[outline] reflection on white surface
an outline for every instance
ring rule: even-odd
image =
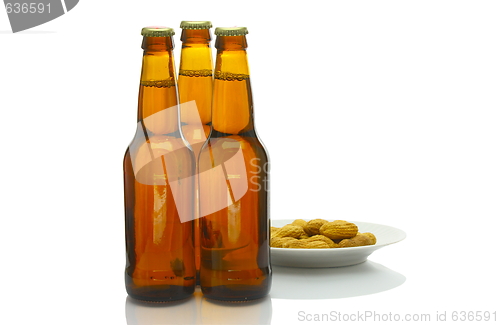
[[[384,266],[370,261],[367,261],[363,263],[351,266],[335,268],[298,268],[273,266],[273,282],[270,294],[272,298],[287,299],[332,299],[352,297],[372,294],[392,289],[404,283],[406,279],[403,275],[391,270]]]
[[[352,297],[372,294],[392,289],[404,283],[406,279],[403,275],[377,263],[367,261],[357,265],[335,268],[298,268],[273,266],[273,282],[270,295],[262,299],[249,302],[237,303],[228,303],[206,299],[198,287],[192,297],[182,301],[170,303],[146,303],[127,297],[126,302],[126,317],[128,325],[196,324],[212,324],[216,325],[235,324],[271,324],[272,314],[272,299],[334,299]]]
[[[197,315],[196,314],[196,299],[193,297],[182,301],[165,304],[157,303],[149,303],[138,301],[127,296],[126,303],[126,317],[128,325],[149,325],[172,324],[196,324]]]
[[[272,302],[269,295],[261,299],[252,302],[234,303],[225,303],[217,301],[205,299],[201,299],[201,321],[197,324],[212,324],[216,325],[243,324],[271,324],[272,312]]]
[[[160,303],[149,303],[138,301],[129,297],[126,300],[126,313],[127,325],[152,325],[175,324],[212,324],[216,325],[235,324],[271,324],[272,312],[272,303],[269,295],[264,298],[250,302],[236,303],[228,303],[205,299],[198,288],[192,297],[182,301],[162,304]]]

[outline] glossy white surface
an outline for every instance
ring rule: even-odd
[[[276,248],[271,247],[271,260],[273,265],[280,266],[311,268],[324,267],[343,267],[358,264],[366,261],[367,257],[376,250],[388,245],[396,243],[404,239],[406,236],[405,232],[399,229],[389,226],[365,222],[355,221],[349,221],[356,224],[360,233],[369,232],[375,234],[378,242],[374,245],[348,248],[334,249],[298,249]],[[283,220],[275,220],[271,221],[271,225],[275,227],[281,227],[294,221],[293,219],[287,219]]]
[[[145,303],[127,297],[125,306],[127,325],[178,324],[275,324],[279,322],[272,322],[273,318],[278,319],[280,314],[275,315],[272,309],[285,304],[287,300],[334,299],[349,298],[377,293],[392,289],[404,283],[406,277],[374,262],[369,261],[349,267],[337,268],[303,269],[299,268],[273,267],[273,286],[270,295],[262,299],[244,303],[229,303],[205,299],[198,288],[193,297],[179,302],[164,304]]]
[[[137,301],[127,297],[125,305],[127,325],[181,324],[235,324],[235,321],[241,321],[247,324],[271,324],[272,314],[272,300],[270,296],[258,300],[245,303],[227,303],[205,299],[199,289],[198,289],[192,298],[179,302],[171,304],[149,304]]]

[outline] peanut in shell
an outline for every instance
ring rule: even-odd
[[[281,228],[275,227],[270,227],[270,234],[271,238],[274,237],[275,233]]]
[[[307,234],[305,233],[303,228],[299,226],[293,225],[285,225],[273,234],[274,237],[291,237],[299,239],[300,238],[308,238]]]
[[[328,223],[328,221],[324,219],[314,219],[309,221],[308,221],[305,226],[303,226],[305,232],[310,236],[312,236],[320,234],[319,230],[323,224]]]
[[[354,247],[370,245],[371,239],[363,235],[358,235],[356,236],[348,239],[344,239],[340,241],[339,246],[340,248],[347,247]]]
[[[319,241],[320,240],[316,241],[307,241],[306,246],[306,248],[312,249],[325,248],[331,248],[328,244],[323,241]]]
[[[290,240],[283,244],[282,248],[308,248],[308,243],[302,240]]]
[[[320,230],[320,234],[325,236],[333,240],[339,240],[351,238],[356,236],[358,232],[358,228],[355,224],[342,220],[334,220],[336,221],[326,223],[321,226]]]
[[[367,232],[365,233],[360,234],[367,237],[370,239],[370,245],[372,245],[376,244],[377,240],[376,241],[376,237],[373,233]]]
[[[270,240],[270,246],[273,247],[279,248],[283,248],[284,244],[290,241],[293,241],[298,240],[292,237],[272,237]]]
[[[304,227],[307,223],[308,222],[302,219],[296,219],[290,224],[299,226]]]
[[[338,246],[339,245],[327,237],[323,235],[316,235],[303,240],[306,241],[310,242],[317,241],[322,241],[326,243],[330,248],[337,248]]]

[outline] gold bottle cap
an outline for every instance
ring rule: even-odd
[[[209,21],[182,21],[180,25],[180,28],[183,29],[207,29],[212,28],[212,23]]]
[[[249,33],[246,27],[217,27],[215,30],[215,35],[218,36],[243,36]]]
[[[169,37],[174,35],[175,33],[174,29],[168,27],[156,26],[152,26],[150,27],[146,27],[142,28],[141,35],[148,37]]]

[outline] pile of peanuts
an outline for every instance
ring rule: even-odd
[[[374,234],[370,233],[359,233],[358,228],[355,224],[342,220],[336,220],[331,222],[323,219],[316,219],[308,221],[301,219],[295,219],[292,223],[279,228],[275,227],[271,227],[271,235],[270,246],[278,248],[339,248],[372,245],[376,244],[376,238]]]

